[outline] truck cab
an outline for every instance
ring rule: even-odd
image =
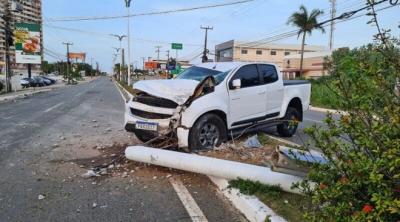
[[[205,63],[191,67],[180,74],[174,80],[154,80],[140,81],[134,84],[134,88],[138,93],[134,96],[133,100],[128,102],[125,117],[125,128],[135,133],[140,140],[146,141],[152,138],[170,133],[177,137],[179,147],[188,147],[193,150],[212,148],[227,140],[230,136],[267,127],[276,126],[279,134],[288,137],[294,135],[299,121],[302,121],[303,111],[308,109],[310,98],[311,86],[308,81],[284,81],[278,67],[274,64],[263,63],[222,62],[220,63]]]

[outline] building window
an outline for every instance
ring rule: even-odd
[[[271,51],[270,54],[272,55],[276,55],[278,53],[275,51]]]
[[[248,52],[248,50],[244,49],[242,49],[241,52],[241,54],[247,54]]]
[[[285,51],[285,56],[291,55],[290,54],[290,52],[289,51]]]
[[[258,55],[262,55],[262,50],[257,50],[256,53]]]

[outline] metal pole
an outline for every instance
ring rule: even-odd
[[[336,0],[330,0],[331,4],[331,18],[332,20],[330,26],[330,35],[329,44],[329,48],[332,52],[333,48],[334,34],[335,25],[335,21],[334,19],[336,16]]]
[[[130,40],[131,42],[130,33],[130,6],[131,0],[125,0],[128,14],[128,45],[128,82],[128,86],[132,85],[131,84],[130,76],[131,74],[130,64],[131,62],[131,53]]]
[[[205,38],[204,47],[202,59],[202,63],[204,63],[208,61],[207,52],[208,54],[207,49],[208,34],[208,30],[213,30],[213,27],[203,27],[201,26],[200,28],[205,30]]]
[[[10,39],[11,41],[10,33],[11,35],[10,24],[11,14],[9,6],[9,0],[5,1],[5,11],[3,17],[3,19],[5,23],[5,63],[6,83],[6,92],[10,92],[12,91],[11,80],[11,76],[10,51]]]
[[[154,48],[157,48],[156,53],[157,51],[157,62],[159,62],[160,58],[160,48],[163,46],[157,46]]]
[[[67,49],[67,72],[68,84],[72,83],[71,82],[70,66],[69,50],[69,46],[74,44],[72,43],[66,42],[68,43],[64,43],[62,44],[66,45]]]

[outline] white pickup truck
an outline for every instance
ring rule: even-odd
[[[179,74],[176,79],[164,80],[146,80],[137,82],[132,86],[136,92],[132,100],[127,102],[125,116],[125,129],[130,132],[134,132],[139,139],[144,142],[160,136],[168,136],[177,138],[179,147],[188,147],[192,150],[210,149],[218,146],[232,136],[240,134],[244,131],[259,130],[266,127],[277,126],[278,133],[282,136],[289,137],[295,134],[299,122],[303,117],[303,111],[308,109],[310,99],[311,85],[308,81],[300,80],[292,80],[284,81],[278,67],[273,64],[261,63],[221,62],[219,63],[205,63],[191,67]]]

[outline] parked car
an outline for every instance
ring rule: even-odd
[[[56,82],[56,80],[52,78],[45,76],[39,76],[42,78],[46,80],[50,81],[50,84],[55,84]]]
[[[33,79],[35,83],[34,84],[35,87],[41,87],[46,85],[46,84],[43,78],[42,78],[38,76],[35,76],[31,78]]]
[[[137,93],[133,99],[126,104],[125,121],[125,129],[136,134],[141,141],[145,142],[160,135],[173,135],[177,138],[179,147],[188,147],[193,150],[202,149],[208,149],[218,146],[232,136],[253,130],[259,130],[267,127],[276,126],[278,132],[281,136],[290,137],[295,134],[298,124],[303,118],[303,111],[308,109],[311,91],[311,82],[294,80],[284,81],[278,67],[274,64],[264,63],[223,62],[221,63],[205,63],[189,68],[178,75],[176,79],[162,80],[150,80],[138,81],[132,86]]]
[[[0,93],[5,87],[5,82],[4,81],[0,79]]]
[[[26,87],[24,88],[31,87],[35,87],[36,85],[36,81],[32,78],[25,77],[27,78],[22,78],[20,81],[20,83],[23,88]],[[25,83],[28,82],[28,84]]]
[[[29,80],[31,79],[28,78],[24,78],[20,80],[20,84],[22,87],[23,88],[27,88],[31,86],[31,84]]]

